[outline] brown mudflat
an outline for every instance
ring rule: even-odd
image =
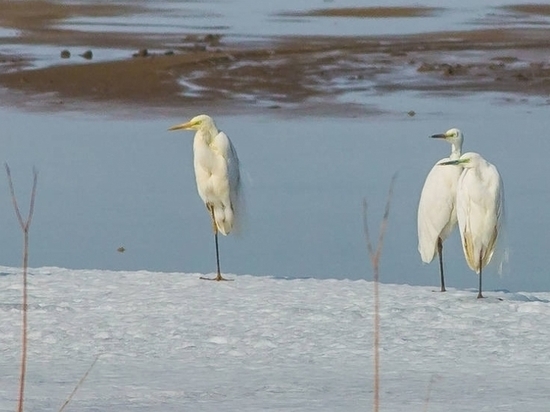
[[[251,110],[298,108],[303,113],[357,114],[367,109],[359,103],[351,112],[349,103],[339,103],[338,97],[350,92],[362,94],[364,101],[381,93],[409,90],[434,93],[504,92],[519,96],[532,95],[545,97],[550,95],[550,27],[523,29],[486,28],[466,31],[429,33],[403,36],[342,37],[285,37],[263,42],[228,43],[216,33],[206,36],[186,35],[149,37],[145,34],[93,33],[61,29],[53,25],[57,20],[75,16],[120,15],[143,12],[139,6],[85,5],[62,6],[46,1],[15,2],[0,0],[2,26],[22,30],[20,35],[10,42],[25,44],[62,44],[66,46],[85,44],[95,47],[129,49],[126,59],[105,62],[87,61],[33,69],[24,56],[0,55],[0,86],[11,92],[1,98],[8,104],[26,104],[32,95],[33,106],[53,110],[91,103],[99,111],[110,105],[149,110],[157,109],[182,111],[189,109],[216,107],[218,112],[244,108]],[[314,10],[303,15],[323,16],[392,17],[402,14],[412,17],[435,13],[437,9],[421,8],[378,8]],[[514,13],[548,15],[550,7],[543,5],[518,6],[505,9]],[[21,3],[32,3],[30,16],[21,9]]]

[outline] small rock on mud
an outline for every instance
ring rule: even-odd
[[[87,60],[91,60],[93,57],[93,52],[90,50],[88,50],[86,51],[80,55],[83,58]]]

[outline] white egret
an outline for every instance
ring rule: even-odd
[[[501,229],[504,205],[502,181],[497,168],[477,153],[464,153],[459,159],[444,162],[440,165],[460,165],[464,168],[457,186],[457,197],[456,202],[458,223],[464,254],[469,267],[479,275],[479,287],[478,298],[483,298],[482,291],[482,269],[491,261]]]
[[[223,132],[218,130],[212,118],[203,114],[193,118],[188,122],[170,127],[168,130],[196,130],[193,146],[195,175],[198,192],[210,215],[215,238],[216,259],[217,267],[217,276],[213,280],[219,281],[227,279],[222,277],[220,269],[218,238],[218,231],[227,236],[235,226],[236,221],[240,188],[240,181],[239,160],[235,149],[229,137]]]
[[[446,291],[445,286],[442,251],[444,241],[449,235],[457,224],[457,218],[455,205],[457,184],[462,170],[460,166],[444,168],[437,166],[442,162],[458,159],[461,154],[463,139],[463,134],[459,129],[453,128],[442,134],[435,134],[430,137],[447,140],[451,145],[451,152],[450,157],[439,160],[432,168],[426,179],[422,190],[418,208],[417,220],[418,238],[418,249],[423,263],[431,263],[436,253],[439,257],[439,262],[441,285],[441,292]]]

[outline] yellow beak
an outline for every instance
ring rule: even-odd
[[[191,130],[195,124],[189,121],[189,122],[184,123],[176,125],[173,126],[168,129],[168,131],[185,130]]]

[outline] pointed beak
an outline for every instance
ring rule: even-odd
[[[432,138],[438,138],[445,139],[447,136],[443,133],[439,134],[435,134],[430,136]]]
[[[169,128],[168,131],[185,130],[189,130],[192,128],[193,124],[194,123],[188,122],[180,124],[176,125],[175,125]]]
[[[437,164],[439,165],[457,165],[461,163],[460,159],[455,159],[457,160],[452,160],[440,163]]]

